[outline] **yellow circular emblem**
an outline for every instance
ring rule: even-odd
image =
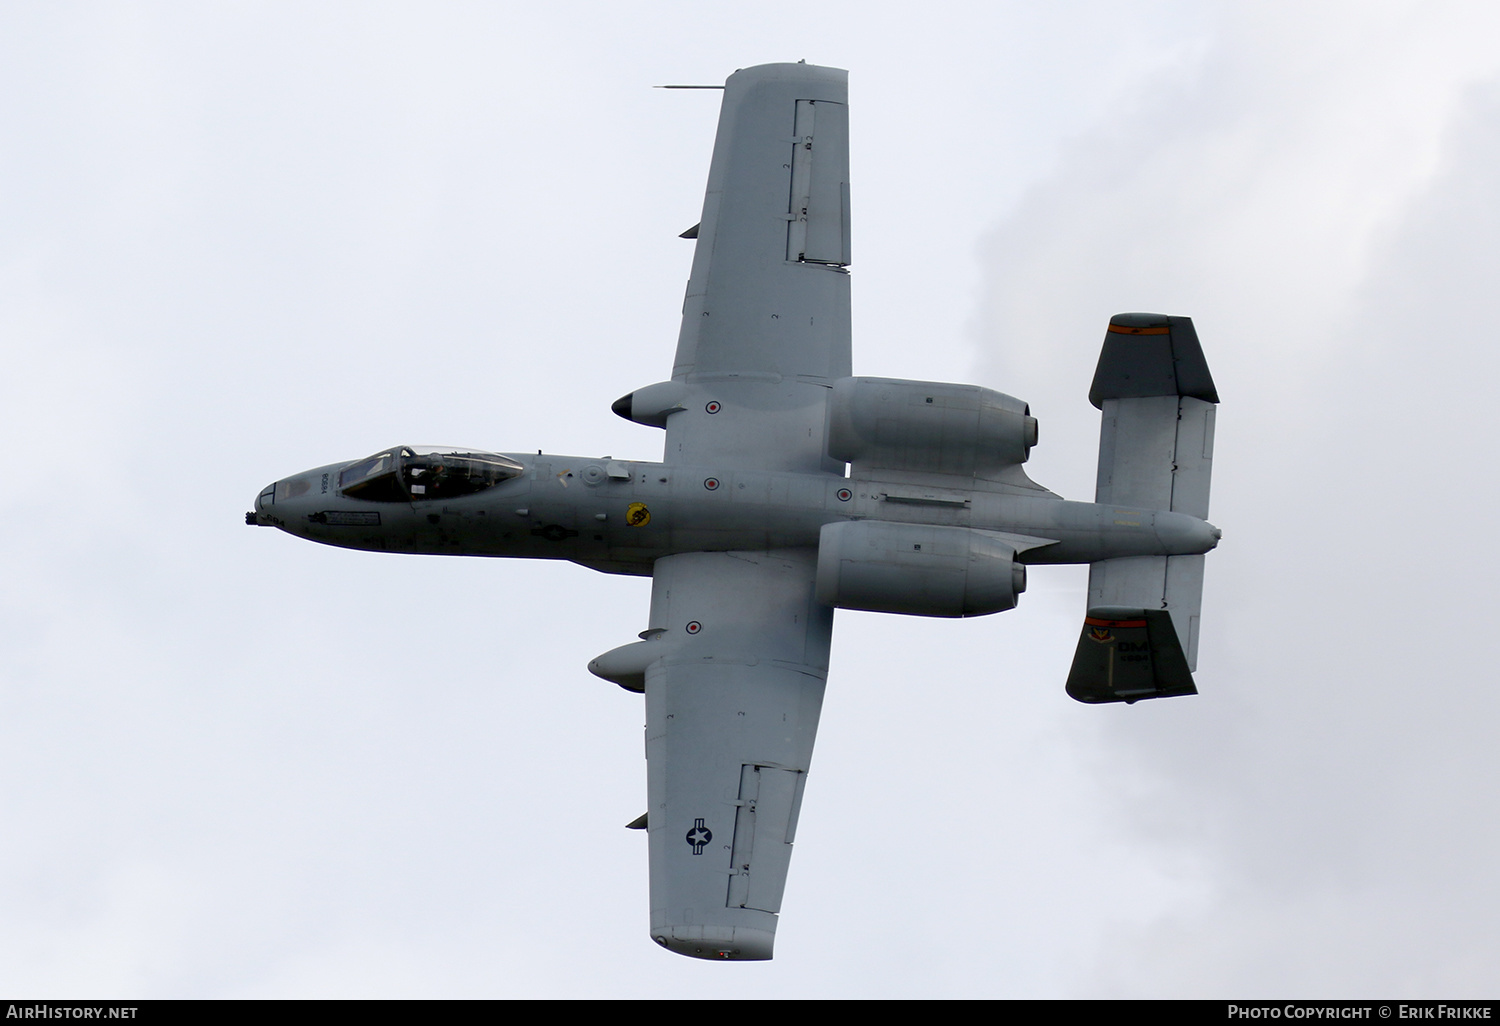
[[[627,509],[626,522],[630,527],[639,527],[647,525],[650,521],[651,517],[649,510],[645,504],[637,502],[629,505]]]

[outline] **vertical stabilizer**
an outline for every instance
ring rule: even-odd
[[[1217,392],[1190,318],[1138,313],[1112,317],[1090,391],[1090,401],[1103,411],[1095,501],[1128,516],[1151,510],[1168,510],[1206,519],[1208,512]],[[1196,693],[1191,676],[1196,660],[1204,564],[1204,555],[1131,557],[1098,561],[1090,565],[1088,615],[1068,683],[1068,692],[1081,701],[1103,702]],[[1100,628],[1102,621],[1140,623],[1139,628]]]

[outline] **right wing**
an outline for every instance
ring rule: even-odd
[[[739,960],[769,959],[823,696],[834,612],[814,598],[816,555],[810,549],[767,552],[690,553],[664,557],[656,562],[651,607],[652,638],[641,646],[660,646],[661,655],[647,666],[644,680],[647,720],[651,936],[665,948],[694,957]]]

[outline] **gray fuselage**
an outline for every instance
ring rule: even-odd
[[[825,523],[859,520],[972,528],[1022,536],[1036,543],[1017,557],[1029,564],[1082,563],[1127,556],[1186,555],[1207,552],[1217,544],[1220,531],[1199,518],[1176,512],[1066,501],[1017,474],[1014,483],[975,480],[973,489],[928,486],[906,473],[901,480],[853,479],[823,473],[719,472],[714,468],[567,456],[510,454],[525,471],[484,490],[450,499],[374,501],[341,495],[338,476],[350,463],[333,464],[287,478],[265,489],[255,503],[255,521],[324,544],[357,549],[425,554],[564,559],[605,572],[649,576],[657,558],[683,552],[816,548]]]

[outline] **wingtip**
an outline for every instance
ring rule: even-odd
[[[677,926],[661,928],[652,931],[652,939],[666,949],[688,957],[717,961],[761,961],[773,959],[775,932],[748,927]]]

